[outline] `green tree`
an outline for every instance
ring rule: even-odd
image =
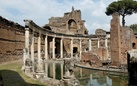
[[[129,26],[133,31],[135,33],[137,33],[137,24],[133,24]]]
[[[108,16],[113,14],[114,12],[118,12],[118,14],[122,16],[122,25],[125,26],[125,16],[130,15],[137,12],[137,1],[133,0],[117,0],[119,1],[115,1],[110,4],[109,5],[106,9],[106,13],[105,11],[106,15],[108,15]]]

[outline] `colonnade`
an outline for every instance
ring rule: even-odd
[[[51,34],[42,30],[41,28],[32,25],[29,23],[33,23],[27,21],[27,23],[25,29],[25,53],[23,58],[23,60],[24,58],[23,63],[25,67],[25,63],[26,59],[31,59],[32,65],[32,69],[34,73],[34,65],[35,61],[34,58],[35,60],[34,51],[34,46],[35,48],[34,43],[35,45],[34,41],[35,33],[37,33],[37,57],[38,55],[37,62],[37,71],[35,72],[45,72],[41,69],[43,69],[42,66],[41,62],[42,62],[41,50],[42,44],[41,46],[42,42],[42,37],[44,37],[44,49],[45,47],[44,55],[44,59],[47,60],[49,59],[49,40],[47,39],[52,38],[52,59],[56,59],[55,50],[55,48],[56,38],[60,40],[60,58],[64,58],[63,42],[64,39],[70,39],[70,58],[74,58],[73,53],[74,44],[74,40],[79,40],[79,58],[81,61],[81,54],[83,50],[82,49],[82,40],[87,40],[90,42],[88,43],[89,51],[93,50],[92,49],[92,40],[94,39],[98,40],[97,45],[98,49],[100,46],[100,38],[83,37],[79,37],[62,35],[61,36],[56,34]],[[107,37],[105,40],[105,47],[107,47]],[[45,68],[46,70],[45,71],[47,72],[47,69]],[[31,32],[31,37],[30,35]],[[47,67],[46,65],[45,67]]]

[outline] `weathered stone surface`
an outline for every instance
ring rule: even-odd
[[[134,35],[132,30],[128,27],[122,27],[120,26],[120,22],[119,15],[116,13],[115,13],[111,16],[113,16],[113,19],[111,21],[110,38],[111,36],[110,42],[110,46],[111,50],[110,48],[111,56],[112,63],[111,65],[119,66],[123,64],[127,64],[127,51],[132,49],[134,48],[135,50],[137,41],[135,36],[136,35]]]
[[[97,54],[90,51],[91,52],[82,52],[82,61],[86,62],[86,63],[90,64],[90,66],[94,67],[98,67],[102,66],[102,63],[99,56]]]
[[[13,58],[13,57],[17,58],[15,57],[19,55],[20,54],[21,56],[22,52],[22,51],[24,47],[24,38],[25,40],[24,35],[24,31],[25,33],[24,28],[24,27],[18,24],[4,18],[0,16],[0,57],[1,57],[0,61],[7,61],[5,60],[11,57]],[[11,60],[13,59],[8,59]],[[5,58],[2,58],[3,57]]]
[[[106,35],[106,31],[102,29],[98,29],[95,31],[95,35]]]
[[[80,86],[80,82],[75,78],[74,74],[74,70],[73,70],[75,62],[75,60],[70,58],[65,58],[64,61],[65,69],[65,73],[62,80],[60,82],[60,86]]]

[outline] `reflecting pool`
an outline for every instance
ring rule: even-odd
[[[128,79],[127,74],[121,73],[108,72],[102,71],[92,70],[90,69],[78,68],[79,67],[75,68],[75,77],[79,80],[82,85],[87,86],[129,86],[127,85],[128,83]]]
[[[128,86],[128,79],[127,74],[123,73],[116,73],[112,72],[100,71],[89,69],[82,68],[76,67],[74,69],[74,74],[76,78],[77,79],[79,80],[81,85],[86,86]],[[48,63],[48,77],[60,80],[63,77],[64,73],[64,65],[59,63]]]

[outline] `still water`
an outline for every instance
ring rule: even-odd
[[[128,79],[127,74],[122,73],[118,73],[110,72],[100,71],[89,69],[82,68],[76,67],[75,66],[74,73],[74,74],[76,78],[77,79],[79,80],[81,85],[86,86],[129,86],[127,85],[128,83]],[[56,79],[60,80],[61,78],[64,74],[64,66],[62,66],[62,64],[57,63],[51,64],[51,62],[48,66],[48,77],[54,78],[53,77],[53,75]],[[55,74],[51,71],[55,70]],[[63,70],[63,75],[62,73]]]

